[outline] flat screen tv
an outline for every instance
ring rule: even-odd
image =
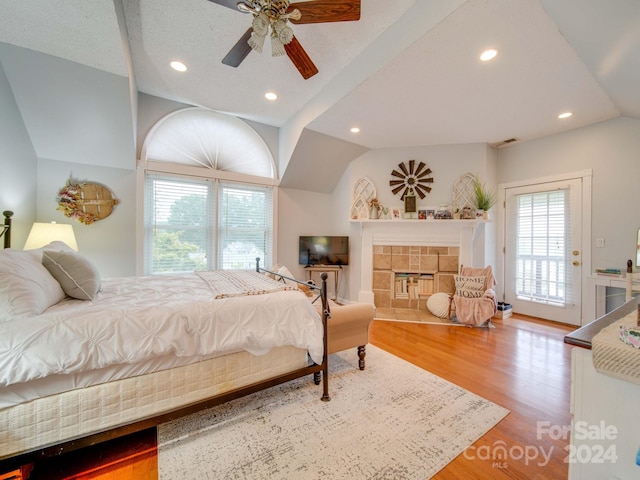
[[[349,261],[349,236],[299,236],[299,264],[307,266],[320,265],[348,265]]]

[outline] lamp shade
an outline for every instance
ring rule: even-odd
[[[24,250],[28,250],[40,248],[54,241],[60,241],[64,243],[74,250],[78,250],[76,239],[73,230],[72,225],[68,224],[59,224],[53,222],[49,223],[34,223],[24,246]]]

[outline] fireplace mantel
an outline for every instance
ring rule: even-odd
[[[456,246],[460,248],[460,263],[464,265],[474,265],[474,243],[484,237],[484,225],[487,221],[482,219],[471,220],[351,220],[360,224],[361,236],[361,289],[358,295],[358,302],[374,303],[373,284],[373,245],[437,246]]]

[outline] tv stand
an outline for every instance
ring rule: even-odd
[[[325,272],[334,274],[334,296],[333,300],[336,300],[338,291],[339,283],[339,274],[342,269],[342,265],[324,265],[316,264],[314,265],[308,265],[304,267],[307,274],[307,280],[310,281],[312,280],[312,274],[315,272],[321,273]]]

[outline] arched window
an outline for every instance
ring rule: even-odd
[[[244,122],[234,117],[199,108],[187,108],[166,116],[155,125],[146,137],[142,151],[140,168],[144,168],[144,212],[143,273],[147,274],[187,272],[208,269],[249,269],[255,267],[255,258],[260,256],[262,265],[272,264],[273,238],[273,208],[276,179],[273,157],[262,138]]]

